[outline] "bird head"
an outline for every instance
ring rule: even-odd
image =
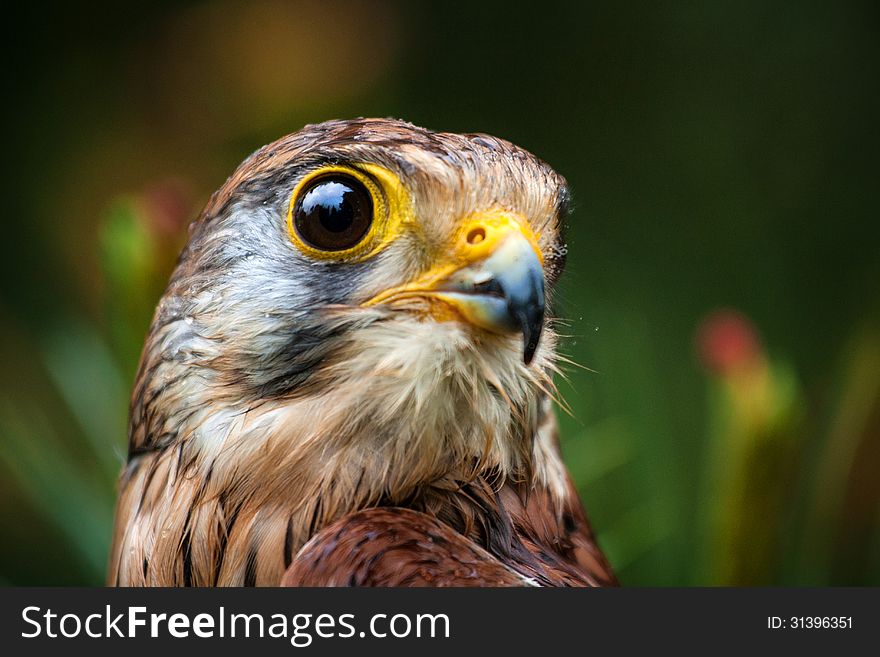
[[[153,452],[177,453],[175,471],[189,467],[193,480],[267,504],[284,496],[306,506],[320,496],[323,513],[330,519],[357,498],[362,503],[402,499],[423,484],[461,480],[482,469],[504,477],[558,479],[560,467],[535,435],[548,411],[555,343],[547,308],[566,253],[559,234],[568,199],[565,181],[546,164],[515,145],[495,137],[431,132],[401,121],[364,119],[311,125],[257,151],[232,174],[195,223],[148,336],[132,402],[131,459]]]

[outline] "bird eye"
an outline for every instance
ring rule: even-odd
[[[293,226],[298,236],[306,245],[321,251],[344,251],[357,245],[370,230],[374,213],[372,196],[363,183],[352,176],[334,173],[311,180],[300,192],[292,213]]]

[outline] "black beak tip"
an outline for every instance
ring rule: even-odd
[[[525,365],[529,365],[532,361],[536,350],[539,343],[535,340],[529,341],[524,338],[524,342],[523,359]]]
[[[543,303],[532,303],[527,310],[516,313],[516,319],[523,337],[523,360],[526,365],[529,365],[533,359],[540,341],[541,334],[543,329],[544,311]]]

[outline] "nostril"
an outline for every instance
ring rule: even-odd
[[[469,231],[466,238],[468,243],[472,245],[478,244],[485,240],[486,236],[486,230],[482,227],[476,227]]]

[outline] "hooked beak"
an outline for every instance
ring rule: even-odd
[[[414,282],[388,290],[367,301],[364,305],[375,305],[415,297],[439,301],[454,313],[435,313],[441,319],[464,319],[473,325],[497,334],[521,333],[523,341],[523,361],[528,365],[535,354],[543,328],[545,307],[545,282],[542,255],[535,236],[524,221],[498,211],[477,214],[466,222],[454,244],[449,258]]]

